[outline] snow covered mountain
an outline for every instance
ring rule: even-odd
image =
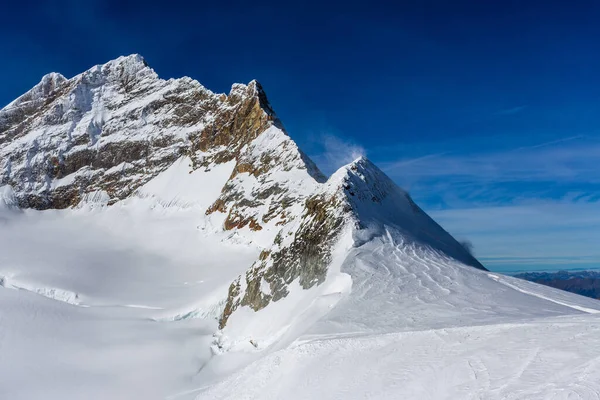
[[[70,79],[55,73],[46,75],[39,84],[0,111],[0,379],[0,394],[7,398],[212,398],[546,398],[576,395],[584,397],[600,394],[598,362],[590,348],[600,349],[599,302],[489,272],[367,158],[360,158],[326,178],[287,134],[258,82],[233,85],[229,94],[215,94],[190,78],[161,80],[138,54],[107,62]],[[565,372],[548,376],[555,367]]]

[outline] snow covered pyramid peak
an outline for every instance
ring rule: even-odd
[[[398,186],[382,171],[374,164],[365,157],[361,157],[333,174],[341,181],[348,202],[352,208],[356,219],[368,234],[380,233],[390,227],[398,230],[408,241],[427,246],[440,251],[468,265],[481,269],[485,269],[468,251],[447,232],[425,213],[412,199],[409,194]]]
[[[405,246],[432,251],[479,269],[486,270],[467,250],[417,206],[407,193],[398,186],[367,158],[361,157],[337,171],[307,199],[295,223],[284,226],[275,239],[273,245],[265,250],[250,269],[231,284],[226,306],[220,320],[220,327],[226,334],[220,337],[219,348],[235,348],[238,342],[244,343],[247,337],[258,338],[270,343],[276,324],[280,330],[298,320],[294,317],[278,316],[279,325],[271,321],[271,312],[265,312],[262,317],[254,317],[250,326],[245,312],[236,310],[250,309],[259,313],[265,308],[293,310],[292,316],[306,312],[316,298],[335,290],[344,274],[340,275],[340,270],[351,250],[380,237],[394,236]]]
[[[352,197],[354,203],[379,203],[394,191],[403,192],[379,168],[364,156],[361,156],[349,164],[342,167],[331,176],[330,185],[335,185],[336,182],[340,182],[347,194]]]

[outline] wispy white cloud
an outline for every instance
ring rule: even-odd
[[[600,141],[584,143],[576,141],[582,136],[575,136],[533,146],[518,148],[506,151],[469,154],[447,153],[439,153],[413,158],[402,159],[389,162],[381,163],[384,170],[392,176],[410,180],[432,178],[467,178],[474,181],[521,181],[568,180],[572,182],[580,181],[591,182],[600,182],[600,174],[596,164],[600,158]],[[569,142],[569,146],[554,146]]]
[[[523,111],[527,108],[527,105],[520,105],[522,106],[518,106],[510,108],[503,109],[498,111],[493,114],[499,116],[513,115],[519,113]]]
[[[393,163],[393,164],[386,166],[389,168],[391,167],[396,168],[400,168],[400,167],[425,161],[446,155],[449,152],[441,152],[443,153],[438,153],[430,154],[422,156],[416,158],[412,158],[398,161]]]
[[[543,147],[550,146],[574,140],[586,138],[585,137],[584,135],[574,135],[576,136],[572,136],[558,139],[546,142],[531,146],[527,146],[521,147],[514,149],[514,151],[529,150]]]

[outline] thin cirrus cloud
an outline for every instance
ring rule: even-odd
[[[474,181],[538,181],[543,180],[558,181],[562,180],[577,181],[584,181],[588,183],[600,183],[600,175],[597,171],[597,162],[600,157],[600,142],[581,143],[576,141],[583,136],[574,136],[528,147],[522,147],[506,151],[471,154],[437,153],[416,158],[403,159],[384,163],[380,163],[385,172],[394,177],[400,177],[404,179],[451,178],[468,178]],[[556,144],[564,144],[560,146],[551,146]]]
[[[527,107],[527,105],[520,105],[522,106],[518,106],[510,108],[503,109],[498,111],[493,114],[499,116],[508,115],[512,115],[517,114],[524,111]]]
[[[574,135],[576,136],[571,136],[562,138],[530,146],[526,146],[520,147],[514,150],[515,151],[526,150],[530,150],[554,145],[562,143],[580,139],[584,139],[586,137],[583,135]]]

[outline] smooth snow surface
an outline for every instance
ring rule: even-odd
[[[197,206],[205,210],[211,205],[218,196],[227,180],[231,174],[235,165],[235,160],[225,163],[212,166],[208,174],[206,169],[193,170],[192,166],[192,162],[189,157],[182,157],[170,167],[138,190],[139,195],[155,197],[160,203],[166,206],[179,206],[184,207]]]
[[[249,261],[257,257],[259,248],[232,244],[217,236],[206,236],[197,227],[199,216],[198,209],[163,208],[145,199],[131,199],[128,204],[104,208],[38,212],[0,209],[0,399],[161,399],[188,386],[211,355],[210,347],[229,283],[249,266]]]

